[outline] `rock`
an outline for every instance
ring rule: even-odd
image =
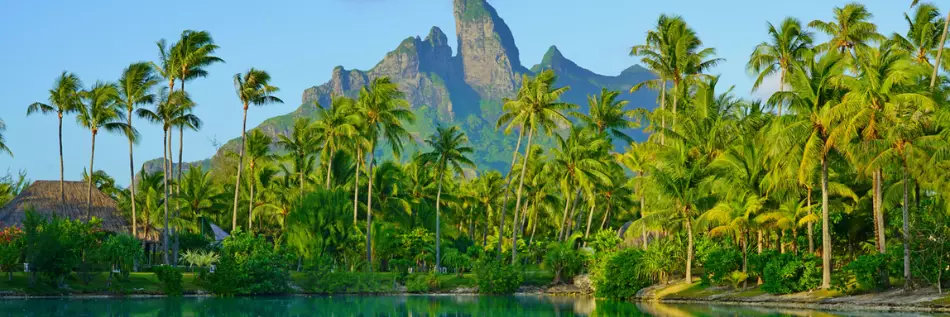
[[[574,277],[573,281],[573,285],[583,293],[593,293],[594,289],[593,283],[588,274],[584,274],[582,275],[578,275]]]

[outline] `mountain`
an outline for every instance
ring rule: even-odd
[[[439,27],[433,27],[424,39],[417,36],[406,38],[370,70],[348,70],[341,66],[334,68],[328,82],[303,91],[300,108],[291,113],[266,120],[256,128],[272,136],[288,133],[295,117],[312,116],[317,104],[328,105],[331,95],[357,96],[359,89],[377,77],[387,76],[399,85],[417,118],[408,128],[416,142],[408,142],[407,154],[419,149],[422,140],[434,131],[437,125],[458,125],[467,133],[475,150],[474,159],[480,168],[493,168],[506,171],[517,137],[506,136],[495,128],[495,122],[502,113],[502,98],[514,96],[524,76],[531,76],[543,70],[552,69],[558,76],[558,84],[572,87],[561,100],[579,105],[579,111],[587,111],[587,95],[599,94],[602,87],[625,92],[619,98],[630,101],[628,107],[655,108],[657,94],[645,90],[631,94],[627,92],[632,85],[655,77],[648,70],[636,65],[629,67],[616,76],[599,75],[578,65],[563,55],[556,46],[551,46],[539,64],[528,69],[522,65],[512,32],[492,6],[484,0],[453,0],[458,53],[454,54],[445,34]],[[225,159],[224,152],[236,150],[241,139],[237,138],[227,142],[211,159],[200,162],[204,166],[222,164]],[[383,159],[393,157],[388,151],[381,149],[378,155]],[[552,144],[552,138],[538,138],[537,144]],[[644,139],[645,135],[640,131],[629,131],[637,139]],[[161,163],[153,162],[152,167],[157,169]]]

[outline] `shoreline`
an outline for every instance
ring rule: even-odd
[[[723,300],[709,299],[636,299],[631,302],[638,303],[684,304],[748,307],[777,308],[785,308],[835,312],[840,311],[892,312],[910,312],[943,313],[950,312],[950,306],[939,305],[929,306],[910,304],[903,305],[899,304],[881,304],[869,305],[851,302],[791,302],[757,301]]]

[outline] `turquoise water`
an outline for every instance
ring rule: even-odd
[[[583,297],[517,296],[491,296],[446,295],[442,296],[344,296],[224,298],[196,297],[178,299],[158,298],[122,299],[118,298],[64,299],[0,299],[0,316],[244,316],[593,316],[670,316],[677,317],[700,316],[931,316],[938,315],[917,313],[821,312],[802,310],[736,307],[732,306],[674,305],[603,301]]]

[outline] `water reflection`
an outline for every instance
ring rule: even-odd
[[[104,298],[100,299],[32,299],[28,300],[0,299],[0,316],[160,316],[164,317],[243,316],[461,316],[657,316],[681,317],[702,316],[862,316],[938,316],[933,314],[913,313],[824,312],[788,309],[777,309],[749,307],[697,305],[676,305],[653,303],[637,303],[595,300],[587,297],[556,297],[535,295],[513,296],[354,296],[243,298],[192,298],[170,299],[163,298],[139,299]]]

